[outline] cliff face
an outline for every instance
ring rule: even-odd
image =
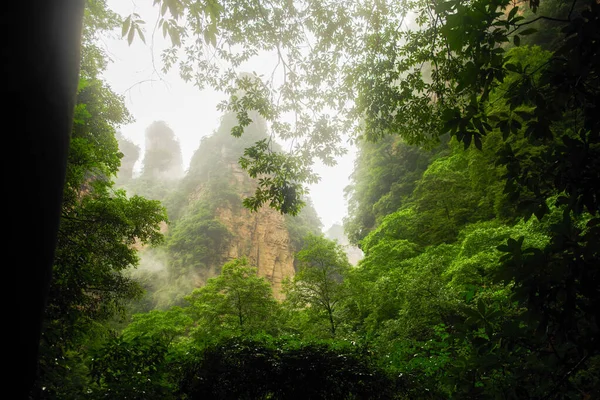
[[[275,297],[279,299],[283,297],[281,289],[283,280],[294,275],[294,258],[289,236],[283,216],[268,207],[264,207],[257,212],[253,213],[245,209],[235,212],[229,208],[217,208],[217,219],[225,225],[233,235],[228,247],[226,257],[230,260],[244,256],[248,257],[258,270],[258,275],[264,277],[271,282]]]

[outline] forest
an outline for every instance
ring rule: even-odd
[[[35,375],[26,399],[600,399],[600,75],[600,3],[596,0],[271,0],[153,0],[159,18],[155,29],[172,43],[157,60],[165,72],[175,68],[191,86],[221,89],[229,98],[219,105],[220,125],[200,143],[187,169],[182,168],[181,150],[168,121],[157,121],[147,128],[145,152],[120,134],[120,128],[135,118],[102,76],[111,60],[98,37],[116,31],[123,40],[149,42],[151,29],[139,15],[121,16],[110,10],[105,0],[86,0],[82,16],[78,74],[52,266],[41,324]],[[349,259],[348,247],[324,233],[306,186],[320,179],[312,167],[316,161],[333,166],[348,136],[359,150],[345,193],[349,209],[342,228],[351,245],[363,251],[361,260]],[[263,76],[243,71],[244,62],[269,51],[277,60],[272,74]],[[144,165],[138,176],[131,169],[137,159]]]

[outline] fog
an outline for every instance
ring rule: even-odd
[[[114,91],[124,96],[125,102],[135,121],[121,128],[121,134],[140,147],[142,155],[144,151],[146,128],[155,121],[164,120],[173,130],[181,146],[184,170],[188,168],[190,160],[202,137],[209,135],[218,127],[222,113],[215,107],[227,96],[211,89],[200,90],[180,78],[178,69],[174,68],[166,74],[161,71],[160,51],[168,45],[168,39],[163,38],[162,33],[158,31],[153,36],[152,32],[159,10],[148,2],[133,3],[116,0],[108,0],[109,8],[122,15],[128,15],[133,12],[138,13],[146,22],[146,44],[137,38],[131,45],[115,31],[111,36],[100,39],[112,61],[103,76]],[[309,186],[310,196],[322,222],[324,232],[335,223],[341,223],[347,212],[347,204],[344,198],[343,190],[349,183],[349,177],[354,163],[355,149],[352,145],[346,144],[348,151],[344,156],[337,158],[337,165],[329,168],[316,160],[314,170],[321,178],[320,182]],[[241,69],[259,74],[270,75],[277,60],[269,54],[256,58]],[[135,166],[135,171],[139,173],[142,157]]]

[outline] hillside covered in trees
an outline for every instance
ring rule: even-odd
[[[118,27],[127,40],[144,39],[140,16],[119,17],[100,0],[86,1],[81,63],[52,277],[43,322],[36,380],[29,399],[600,399],[600,119],[597,107],[600,96],[600,6],[596,0],[395,1],[199,2],[157,0],[160,30],[173,41],[162,57],[166,69],[178,66],[183,77],[201,86],[221,87],[228,95],[220,125],[200,143],[186,171],[182,166],[181,149],[167,121],[157,121],[147,128],[144,154],[117,131],[131,119],[122,99],[101,79],[108,60],[96,37]],[[350,135],[360,149],[345,193],[350,207],[343,225],[324,233],[305,186],[317,179],[310,165],[316,158],[329,165],[343,152],[342,135]],[[235,70],[249,57],[274,49],[285,78],[280,87],[267,78]],[[206,46],[214,50],[222,64],[199,56]],[[292,141],[289,151],[277,144],[278,139]],[[140,175],[133,173],[138,159],[143,165]],[[349,237],[349,244],[327,237]]]

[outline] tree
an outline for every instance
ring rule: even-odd
[[[108,398],[146,400],[175,399],[172,395],[173,388],[168,379],[169,373],[167,360],[168,344],[159,338],[146,335],[147,336],[137,336],[127,340],[120,337],[111,339],[100,349],[94,352],[91,365],[91,373],[95,384],[90,386],[87,398]]]
[[[206,278],[216,273],[223,259],[223,250],[228,242],[232,235],[224,224],[214,217],[214,211],[198,201],[186,216],[180,218],[168,236],[168,247],[171,271],[174,276],[184,275],[188,272],[194,270]]]
[[[175,306],[165,311],[155,310],[146,313],[134,314],[131,321],[123,331],[123,338],[130,339],[145,335],[158,338],[164,341],[167,345],[171,344],[174,340],[188,332],[193,324],[193,320],[185,309]]]
[[[264,278],[257,276],[257,269],[249,265],[247,259],[243,258],[234,260],[223,265],[220,275],[209,279],[203,287],[196,289],[186,297],[191,315],[197,323],[201,334],[207,337],[211,334],[249,334],[263,332],[272,332],[277,328],[274,323],[278,306],[269,283]]]
[[[298,271],[291,281],[287,282],[285,286],[286,300],[292,307],[303,309],[307,312],[315,314],[317,318],[325,320],[331,337],[335,337],[340,321],[339,312],[346,295],[343,279],[350,267],[345,251],[337,242],[329,240],[322,236],[310,235],[305,238],[305,248],[297,253]]]
[[[178,48],[183,47],[189,56],[179,62],[182,76],[202,87],[207,84],[224,90],[232,96],[222,107],[237,114],[239,125],[231,129],[236,136],[252,121],[247,112],[255,110],[272,122],[273,135],[295,139],[297,144],[291,154],[274,153],[266,146],[258,144],[249,149],[244,166],[252,173],[265,173],[274,177],[264,181],[247,204],[255,209],[270,200],[272,207],[295,213],[300,205],[295,199],[303,194],[302,180],[313,180],[308,160],[315,156],[326,163],[334,162],[331,156],[339,153],[340,132],[350,132],[375,140],[386,135],[400,135],[408,144],[436,143],[443,134],[449,134],[465,145],[481,148],[484,136],[498,128],[508,136],[517,135],[523,126],[532,141],[550,137],[551,124],[568,111],[581,110],[583,132],[595,131],[598,123],[590,107],[598,91],[595,64],[594,37],[598,8],[596,1],[573,1],[570,7],[559,7],[553,15],[521,15],[526,7],[507,0],[464,2],[452,0],[433,3],[424,1],[398,2],[394,1],[338,3],[318,2],[279,2],[264,4],[242,1],[226,7],[214,2],[199,8],[158,0],[162,15],[158,23],[174,45],[163,53],[166,70],[177,62]],[[564,26],[563,40],[556,40],[556,56],[533,71],[545,78],[532,81],[534,74],[511,62],[507,42],[519,47],[522,38],[536,32],[530,25],[540,20]],[[237,76],[235,68],[260,50],[275,52],[284,77],[282,85],[272,85],[276,71],[262,83],[259,77]],[[490,95],[504,80],[517,73],[518,79],[502,97],[511,107],[509,113],[489,114]],[[557,169],[560,187],[575,191],[595,210],[593,191],[572,188],[566,166]],[[555,179],[528,179],[529,169],[517,170],[514,178],[523,186],[526,182],[540,190]],[[125,23],[123,33],[130,41],[141,32],[139,19],[132,15]],[[196,37],[204,37],[208,49],[214,48],[218,57],[205,58],[207,51]],[[526,207],[543,212],[545,203],[539,199]],[[573,141],[565,150],[570,154],[584,150]],[[288,112],[296,113],[294,124],[280,120]],[[539,0],[530,0],[529,7],[535,14],[540,6]],[[560,164],[565,154],[548,154]],[[585,157],[584,171],[597,169],[587,167],[592,157]],[[517,108],[527,103],[535,107],[526,111]],[[310,51],[298,51],[299,43],[306,44]],[[408,23],[410,13],[418,16]],[[571,66],[566,60],[580,60]],[[574,139],[585,144],[587,139]]]

